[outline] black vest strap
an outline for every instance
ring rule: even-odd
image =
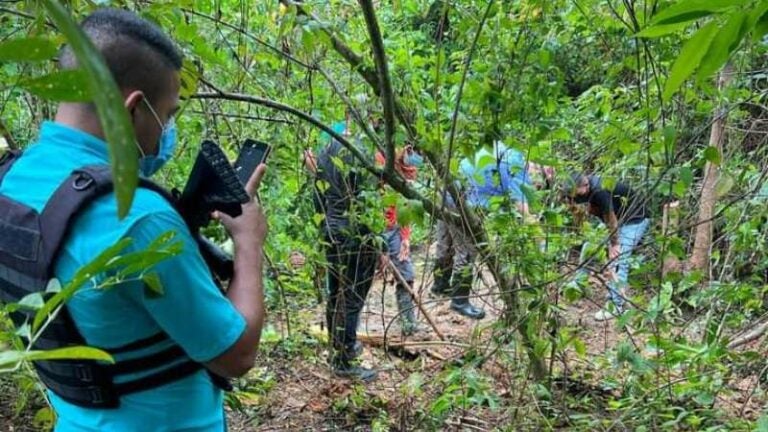
[[[114,408],[119,406],[121,395],[151,389],[185,377],[204,369],[202,365],[191,360],[179,345],[173,344],[155,353],[138,357],[132,353],[169,341],[168,334],[160,333],[111,349],[103,349],[111,354],[125,354],[126,359],[110,364],[88,360],[67,360],[35,361],[34,365],[43,383],[52,391],[70,403],[91,408]],[[59,250],[79,212],[100,197],[112,192],[114,187],[109,166],[87,166],[72,173],[55,191],[40,215],[21,204],[8,200],[8,207],[17,213],[28,215],[29,220],[10,219],[12,226],[33,226],[42,239],[41,252],[33,262],[42,266],[26,268],[6,258],[7,264],[0,263],[0,300],[13,303],[19,301],[24,295],[42,290],[52,274]],[[77,329],[65,304],[35,343],[35,349],[48,349],[87,344]],[[165,189],[146,179],[140,179],[140,186],[158,193],[174,206],[176,200]],[[19,152],[5,153],[0,160],[0,181],[18,158]],[[12,317],[17,325],[26,322],[33,313],[25,310],[18,310]],[[232,389],[226,380],[207,371],[216,385],[226,390]],[[151,375],[114,384],[114,378],[138,373]],[[23,278],[33,278],[34,284],[26,283]],[[0,222],[4,216],[0,210]]]

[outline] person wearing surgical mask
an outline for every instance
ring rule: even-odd
[[[140,277],[126,277],[105,289],[98,289],[110,276],[99,270],[66,302],[66,311],[83,340],[83,344],[113,353],[117,365],[127,359],[154,359],[138,392],[118,393],[119,405],[105,408],[81,405],[70,392],[47,390],[48,399],[56,413],[56,432],[85,431],[115,432],[145,430],[226,431],[223,390],[210,376],[240,377],[253,368],[265,314],[262,273],[262,250],[267,234],[266,218],[257,202],[244,203],[239,218],[216,215],[234,241],[234,274],[225,295],[219,290],[184,221],[172,204],[153,191],[139,186],[127,215],[118,219],[116,198],[112,191],[87,204],[66,226],[68,233],[57,254],[52,276],[67,287],[79,270],[126,238],[131,242],[119,254],[143,252],[170,232],[180,252],[140,271],[152,273],[163,288],[160,296],[147,289]],[[154,24],[127,10],[100,8],[84,19],[80,26],[104,60],[120,92],[136,139],[136,156],[141,176],[152,177],[173,157],[177,138],[174,118],[179,105],[181,54],[167,35]],[[37,211],[43,210],[53,194],[74,171],[86,166],[109,166],[111,157],[97,109],[93,103],[60,103],[54,119],[43,122],[37,140],[26,147],[0,183],[0,194]],[[71,47],[65,46],[59,56],[59,67],[64,70],[78,69],[78,59]],[[262,164],[247,184],[246,190],[252,198],[266,169]],[[109,386],[125,384],[116,373]],[[90,377],[65,377],[70,380],[90,381]]]

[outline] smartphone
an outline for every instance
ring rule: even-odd
[[[272,148],[266,143],[250,139],[245,139],[239,155],[234,165],[235,172],[243,185],[247,184],[248,181],[258,165],[265,162]]]

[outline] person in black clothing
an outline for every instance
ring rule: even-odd
[[[589,213],[601,219],[610,232],[610,239],[608,247],[608,256],[611,263],[609,289],[610,299],[616,310],[611,312],[608,308],[599,311],[594,318],[599,321],[610,319],[624,311],[624,298],[623,291],[627,284],[629,269],[629,259],[634,249],[647,231],[650,221],[644,197],[624,183],[617,183],[614,188],[610,190],[602,187],[599,177],[574,174],[571,179],[569,190],[571,199],[576,203],[587,203]]]
[[[317,212],[326,215],[322,225],[328,269],[327,274],[328,299],[326,309],[326,318],[332,350],[332,365],[337,375],[369,381],[376,377],[376,371],[358,365],[354,360],[362,349],[356,338],[356,332],[361,312],[372,283],[381,252],[376,245],[375,236],[367,226],[355,217],[361,213],[359,195],[371,176],[355,161],[353,155],[333,138],[315,159],[311,151],[305,152],[305,166],[316,175],[314,200]]]

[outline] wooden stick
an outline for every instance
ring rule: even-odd
[[[730,349],[734,349],[753,341],[757,339],[763,335],[768,329],[768,321],[763,321],[763,322],[753,325],[753,327],[742,333],[735,338],[726,346]]]
[[[436,334],[440,340],[445,341],[445,337],[435,324],[431,317],[421,303],[416,297],[410,286],[399,271],[394,265],[392,261],[388,259],[388,266],[392,271],[395,276],[403,286],[409,294]]]

